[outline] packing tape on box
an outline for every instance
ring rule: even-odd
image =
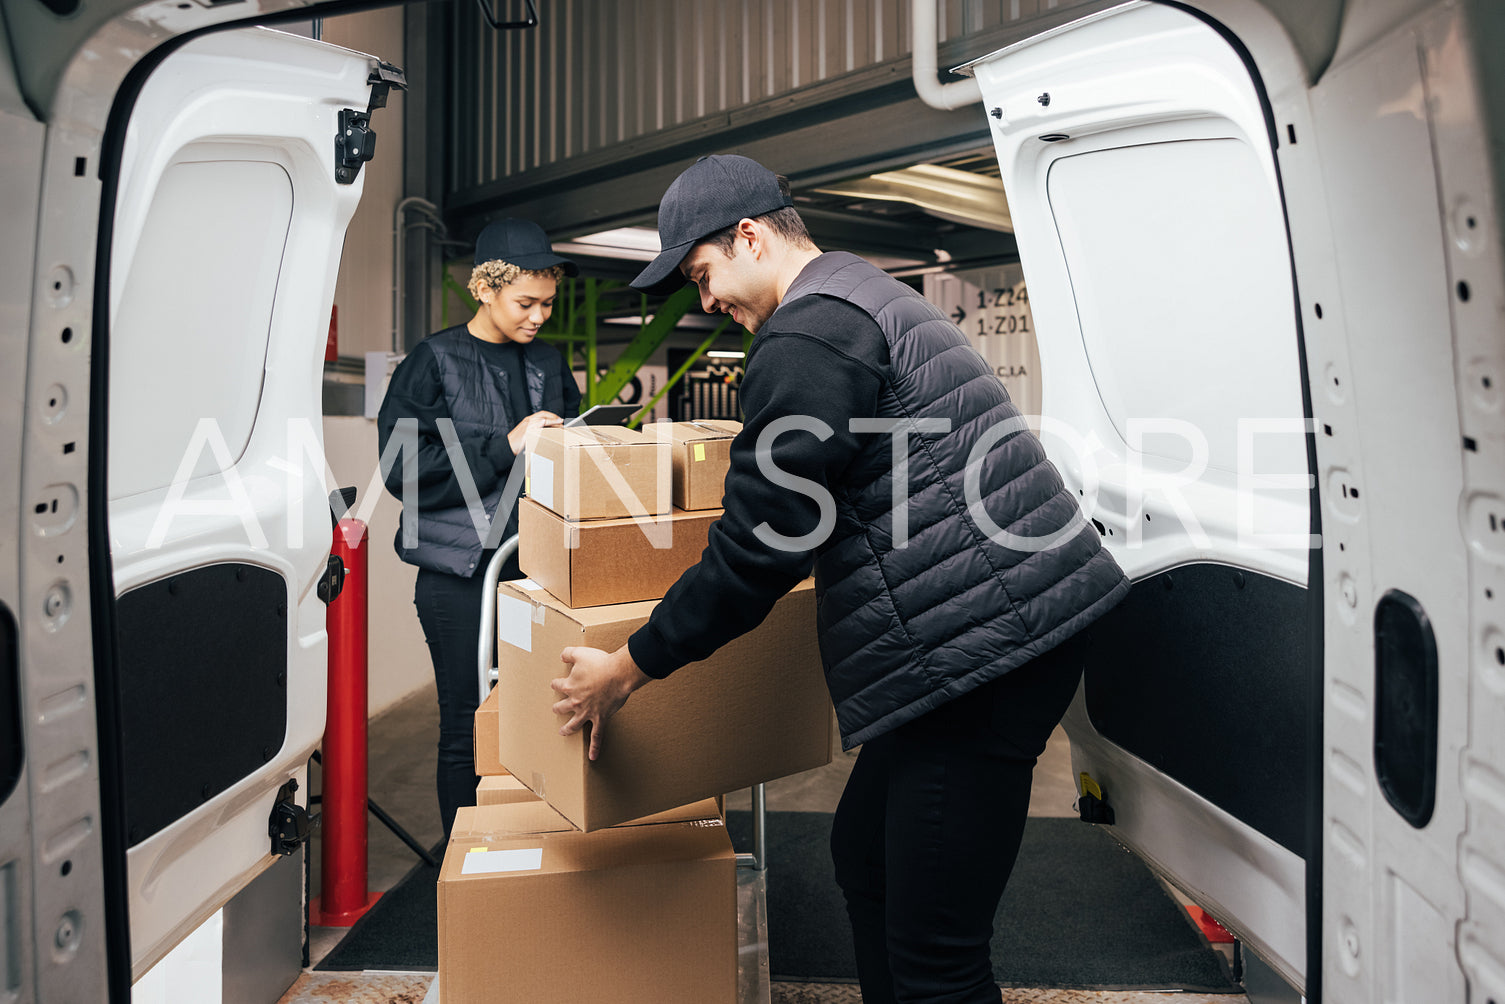
[[[542,772],[534,771],[531,778],[532,783],[528,787],[542,800],[547,801],[545,776]]]
[[[696,427],[728,437],[735,437],[737,434],[737,430],[718,425],[716,423],[702,420],[693,420],[689,423]]]
[[[531,640],[534,604],[524,599],[505,595],[498,595],[496,617],[499,640],[525,652],[532,652]]]
[[[531,848],[496,850],[479,847],[470,849],[464,856],[461,870],[461,874],[483,874],[541,870],[543,847]]]

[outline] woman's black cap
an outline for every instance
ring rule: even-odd
[[[528,271],[538,271],[557,265],[563,267],[567,276],[576,276],[579,271],[578,266],[572,261],[554,253],[546,233],[536,224],[525,219],[508,218],[488,223],[477,237],[474,262],[476,266],[491,261],[503,261]]]

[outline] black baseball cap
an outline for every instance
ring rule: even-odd
[[[493,261],[503,261],[528,271],[538,271],[557,265],[563,267],[567,276],[576,276],[579,271],[578,266],[572,261],[555,254],[545,232],[536,224],[526,219],[507,218],[488,223],[478,236],[476,242],[474,264],[478,265]]]
[[[651,292],[666,292],[683,281],[676,271],[695,243],[746,218],[754,218],[791,205],[792,201],[782,193],[775,174],[751,159],[738,155],[711,155],[700,159],[679,175],[667,190],[659,206],[658,225],[662,251],[631,283],[632,287]]]

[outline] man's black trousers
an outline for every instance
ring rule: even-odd
[[[856,947],[857,965],[864,1004],[927,1002],[935,1004],[996,1004],[999,998],[989,955],[994,916],[1021,843],[1035,763],[1074,695],[1081,672],[1068,643],[864,745],[837,809],[831,838],[836,877],[846,897]]]

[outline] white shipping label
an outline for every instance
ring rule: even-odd
[[[532,603],[512,596],[498,595],[496,616],[499,641],[531,654]]]
[[[481,874],[540,870],[542,866],[542,847],[504,850],[474,850],[464,855],[462,874]]]
[[[551,509],[555,508],[554,487],[554,462],[549,458],[530,454],[529,463],[529,494],[534,500]]]

